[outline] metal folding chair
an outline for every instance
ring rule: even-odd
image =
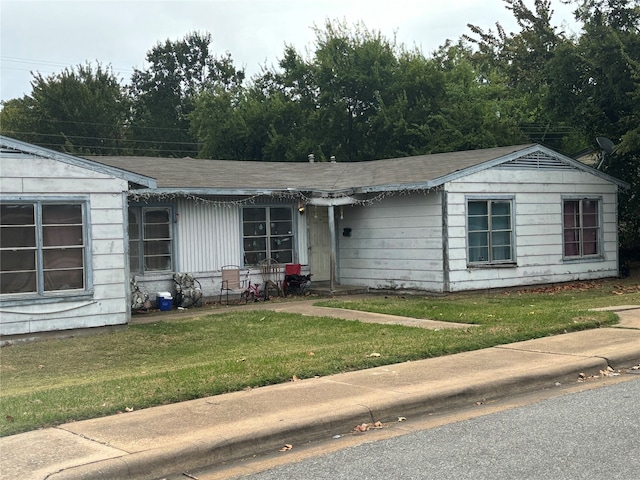
[[[221,267],[221,274],[222,276],[219,303],[221,303],[223,292],[226,291],[226,303],[228,306],[229,298],[229,292],[241,294],[246,290],[246,280],[241,281],[240,276],[240,267],[236,265],[229,265]]]

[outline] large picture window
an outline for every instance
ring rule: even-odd
[[[590,256],[596,256],[600,254],[600,231],[599,200],[595,199],[565,199],[563,202],[563,222],[564,256],[571,258],[578,258]]]
[[[292,207],[243,207],[243,244],[245,265],[255,265],[270,257],[280,263],[291,263],[293,259],[293,226]]]
[[[170,207],[134,207],[129,207],[129,251],[130,269],[132,273],[142,273],[152,271],[171,271],[173,267],[173,253],[172,216]]]
[[[0,294],[33,294],[44,295],[48,293],[64,291],[79,291],[87,289],[86,272],[86,244],[85,203],[72,203],[35,201],[14,203],[4,202],[0,206]]]
[[[469,200],[467,204],[468,246],[468,264],[505,264],[514,262],[512,215],[512,199],[504,200],[494,199],[492,200]]]

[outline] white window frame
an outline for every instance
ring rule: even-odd
[[[602,196],[563,196],[561,204],[562,220],[562,249],[563,259],[567,261],[573,261],[590,260],[602,258],[603,254],[603,238],[602,215]],[[590,254],[585,254],[585,230],[588,228],[584,226],[584,201],[597,202],[596,212],[597,214],[597,225],[595,234],[596,248],[596,253]],[[565,212],[565,204],[568,202],[578,202],[579,207],[578,212],[579,226],[568,226],[566,221]],[[567,242],[566,235],[569,230],[572,230],[579,235],[576,244],[579,251],[575,254],[567,254]],[[595,227],[588,227],[592,229]]]
[[[255,266],[259,263],[248,261],[246,247],[247,242],[255,241],[264,238],[265,244],[265,256],[283,264],[294,262],[296,253],[295,248],[296,244],[295,223],[294,209],[292,205],[286,204],[270,204],[268,205],[250,205],[242,207],[241,216],[241,234],[243,261],[243,266]],[[264,231],[256,231],[256,235],[247,234],[247,227],[257,221],[245,220],[245,211],[249,209],[265,209]],[[273,223],[271,217],[272,209],[286,209],[290,211],[290,226],[291,230],[284,232],[272,233],[272,225],[283,220],[274,220]],[[272,241],[277,242],[278,240],[289,241],[289,238],[291,243],[289,247],[280,249],[272,247]],[[291,259],[279,257],[278,251],[291,251]]]
[[[174,229],[175,217],[173,205],[144,205],[129,205],[127,212],[129,229],[128,233],[129,241],[129,266],[131,275],[152,273],[171,272],[174,270],[176,262],[175,257],[175,233]],[[168,237],[148,238],[145,233],[148,225],[145,221],[145,213],[155,211],[167,211]],[[169,242],[169,246],[167,250],[161,254],[150,254],[145,249],[145,242]],[[146,259],[150,257],[168,257],[168,268],[151,268],[146,265]],[[132,225],[130,215],[131,210],[135,210],[139,220],[140,221],[136,224],[137,232],[131,232]],[[132,252],[134,244],[138,253],[136,257],[132,256]],[[132,258],[138,258],[138,265],[132,265]]]
[[[467,255],[467,263],[469,267],[492,267],[505,266],[510,267],[516,265],[515,224],[515,198],[513,195],[503,196],[499,195],[497,196],[467,196],[465,200],[465,208]],[[470,219],[470,210],[469,205],[474,202],[487,202],[487,219],[488,223],[487,230],[481,230],[487,234],[487,246],[488,258],[481,260],[471,260],[471,251],[473,247],[470,241],[470,234],[476,232],[482,232],[479,230],[471,230]],[[509,240],[510,258],[494,260],[493,255],[492,233],[508,232],[509,236]],[[495,203],[509,203],[509,229],[494,229],[492,225],[493,221],[492,205]]]
[[[35,256],[35,262],[36,286],[35,291],[23,292],[0,293],[3,303],[15,299],[19,304],[22,300],[37,301],[42,301],[91,296],[93,296],[91,240],[90,232],[91,228],[89,198],[85,196],[68,197],[57,196],[53,197],[3,197],[1,201],[2,205],[33,205],[34,212],[35,246],[29,247],[0,247],[3,254],[9,254],[13,251],[28,249],[34,250]],[[67,247],[63,246],[47,246],[42,229],[48,227],[57,228],[56,224],[47,225],[43,223],[42,207],[52,205],[68,205],[81,206],[81,224],[75,226],[80,226],[82,230],[82,245],[74,244]],[[47,289],[45,275],[45,258],[47,250],[64,248],[82,249],[82,288],[54,289]],[[51,269],[51,271],[63,271],[63,269]]]

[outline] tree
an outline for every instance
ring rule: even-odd
[[[504,0],[507,8],[512,12],[521,31],[508,34],[500,24],[496,24],[498,30],[494,33],[490,30],[486,32],[477,26],[468,25],[474,35],[466,35],[462,37],[479,48],[471,57],[474,64],[487,84],[501,84],[508,88],[502,92],[510,98],[512,106],[510,114],[530,141],[546,144],[565,153],[574,153],[568,151],[576,145],[572,135],[572,127],[550,115],[545,107],[545,103],[551,89],[550,82],[554,79],[549,73],[549,66],[561,50],[572,42],[552,24],[553,11],[550,0],[535,0],[534,9],[530,9],[522,0]]]
[[[126,151],[125,136],[125,126],[128,110],[128,100],[124,90],[110,67],[103,67],[99,64],[94,68],[89,64],[67,69],[62,72],[46,77],[38,73],[33,75],[31,95],[4,103],[0,116],[2,133],[19,139],[61,151],[78,154],[121,154]]]
[[[244,71],[235,69],[230,54],[218,57],[210,53],[211,34],[192,32],[183,39],[175,42],[168,40],[155,46],[147,55],[148,68],[144,70],[135,70],[132,76],[130,89],[133,100],[133,115],[131,125],[132,135],[136,142],[136,150],[139,154],[159,156],[196,156],[198,152],[198,144],[189,131],[189,116],[194,108],[194,99],[203,92],[218,90],[225,91],[238,87],[244,81]]]
[[[623,249],[631,251],[640,247],[640,140],[640,34],[640,2],[631,0],[574,0],[576,18],[583,23],[583,32],[573,47],[566,48],[550,65],[552,85],[547,101],[547,107],[552,114],[566,118],[582,134],[586,144],[597,150],[596,137],[605,135],[618,145],[614,155],[608,155],[602,166],[604,171],[629,183],[632,187],[619,195],[620,240]]]

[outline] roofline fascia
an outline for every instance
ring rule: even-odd
[[[559,153],[549,148],[542,145],[538,145],[539,149],[540,149],[549,155],[555,157],[564,162],[580,170],[582,170],[592,174],[606,181],[613,183],[626,190],[630,188],[630,184],[624,181],[603,172],[584,163]]]
[[[142,195],[160,195],[191,196],[252,196],[261,195],[270,196],[276,194],[294,194],[299,192],[299,190],[293,189],[264,189],[230,188],[188,189],[190,188],[156,188],[136,189],[130,193]]]
[[[373,192],[429,189],[438,187],[446,183],[508,162],[537,151],[541,151],[554,158],[575,168],[592,174],[604,180],[615,184],[624,189],[629,189],[630,185],[625,182],[589,166],[577,160],[572,159],[549,148],[539,144],[534,144],[515,152],[462,169],[424,183],[415,184],[389,185],[381,185],[356,189],[358,193],[369,193]]]
[[[0,146],[19,151],[36,156],[54,160],[78,167],[85,168],[107,175],[121,179],[131,183],[135,183],[150,188],[154,188],[158,185],[154,178],[138,174],[114,167],[108,166],[92,160],[56,151],[25,142],[0,135]]]
[[[142,195],[148,195],[205,196],[254,196],[258,195],[271,196],[278,195],[282,196],[291,195],[299,195],[307,197],[314,196],[314,198],[338,198],[347,197],[357,192],[353,188],[337,190],[331,190],[307,188],[276,188],[272,189],[256,188],[182,188],[163,187],[159,188],[134,189],[131,193]]]

